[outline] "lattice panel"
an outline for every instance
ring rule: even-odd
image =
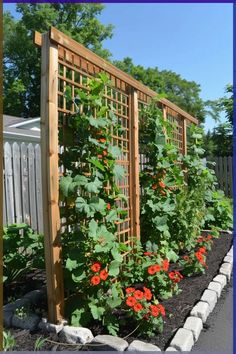
[[[121,191],[127,198],[128,202],[128,208],[122,200],[117,201],[118,206],[127,212],[127,217],[118,224],[118,237],[121,242],[130,243],[131,229],[130,193],[130,118],[129,86],[124,82],[113,76],[108,74],[114,86],[105,88],[104,103],[112,107],[118,119],[119,123],[123,128],[122,134],[116,135],[112,131],[113,145],[119,146],[122,152],[120,158],[117,163],[123,167],[125,171],[125,177],[117,183]],[[76,110],[74,104],[69,103],[63,95],[67,86],[71,88],[73,98],[76,88],[87,90],[87,79],[93,77],[98,73],[103,70],[75,54],[59,46],[58,71],[58,103],[59,125],[60,131],[59,136],[61,144],[66,150],[70,150],[70,146],[66,145],[66,141],[70,140],[72,147],[76,142],[73,137],[73,132],[69,132],[67,119],[69,114],[73,114]],[[107,186],[107,193],[109,193],[109,186]],[[67,220],[66,224],[72,222]],[[66,211],[63,216],[66,216]]]
[[[177,146],[180,152],[183,153],[183,147],[184,149],[183,142],[183,119],[179,114],[168,108],[167,109],[167,119],[171,124],[173,128],[172,131],[172,137],[169,139],[167,139],[173,143],[173,144]]]

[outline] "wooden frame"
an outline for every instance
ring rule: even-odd
[[[49,33],[42,35],[36,31],[34,37],[34,44],[41,48],[42,65],[41,70],[41,126],[43,201],[43,208],[47,286],[49,321],[56,323],[63,322],[64,310],[64,295],[61,248],[60,243],[60,233],[61,223],[59,209],[59,183],[58,148],[58,114],[62,114],[62,132],[66,121],[65,115],[74,112],[74,106],[67,108],[67,103],[63,93],[66,85],[70,85],[73,93],[76,86],[86,90],[83,80],[94,76],[102,71],[107,73],[114,86],[111,90],[111,95],[106,91],[104,97],[106,102],[110,103],[116,107],[116,113],[123,125],[125,132],[125,137],[113,136],[114,144],[121,140],[123,158],[117,162],[126,168],[126,176],[122,183],[121,189],[123,188],[129,199],[128,212],[128,217],[118,228],[119,240],[132,244],[127,238],[131,236],[140,237],[140,231],[139,216],[140,212],[139,159],[138,131],[139,127],[139,104],[146,104],[158,94],[81,45],[51,26]],[[182,140],[179,144],[186,152],[186,122],[197,124],[199,121],[166,99],[160,99],[165,119],[167,119],[167,111],[171,110],[178,121],[181,132],[176,134],[177,138]],[[60,65],[63,69],[60,74]]]

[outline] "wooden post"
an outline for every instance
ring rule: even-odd
[[[186,120],[184,117],[183,122],[183,142],[182,140],[183,148],[183,155],[187,155],[187,127]]]
[[[139,172],[139,131],[138,108],[138,100],[137,91],[132,88],[130,94],[130,118],[131,122],[130,126],[131,132],[130,137],[131,135],[130,146],[130,170],[132,171],[130,181],[131,197],[130,201],[131,205],[132,220],[131,221],[133,232],[132,236],[136,236],[139,240],[140,236],[140,195]]]
[[[50,42],[49,35],[47,33],[42,35],[42,45],[41,56],[42,60],[41,67],[41,137],[42,159],[43,210],[44,228],[45,261],[46,265],[47,290],[48,308],[48,317],[50,322],[59,323],[63,320],[64,306],[64,293],[61,250],[60,241],[60,224],[59,205],[58,201],[59,197],[59,184],[58,161],[58,121],[57,100],[58,78],[58,47]]]

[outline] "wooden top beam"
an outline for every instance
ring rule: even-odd
[[[42,45],[42,34],[37,31],[34,31],[34,44],[39,47],[43,46]]]
[[[101,68],[103,70],[123,81],[124,81],[135,89],[140,91],[153,98],[157,96],[157,93],[138,81],[133,78],[128,74],[119,69],[112,64],[107,61],[103,59],[93,52],[74,40],[53,27],[50,27],[49,34],[51,41],[58,44],[67,49],[80,56]],[[173,103],[168,100],[169,99],[161,98],[160,102],[178,113],[182,116],[187,119],[193,123],[198,124],[198,119],[189,114]],[[34,42],[37,46],[41,46],[41,35],[39,32],[35,32],[34,37]]]

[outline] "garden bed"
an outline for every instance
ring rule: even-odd
[[[207,263],[208,269],[204,275],[187,278],[184,278],[179,284],[179,286],[182,291],[179,295],[173,297],[163,302],[166,310],[166,316],[164,322],[164,332],[151,339],[134,333],[126,338],[129,343],[138,338],[139,339],[157,345],[161,350],[165,350],[179,327],[183,326],[186,318],[194,305],[200,298],[202,293],[216,274],[224,257],[228,251],[232,243],[232,235],[224,233],[222,233],[220,238],[214,240],[214,244],[207,257]],[[16,329],[11,329],[10,331],[16,338],[16,345],[14,350],[34,350],[35,340],[41,336],[57,342],[57,335],[51,335],[40,332],[30,334],[29,332]],[[45,342],[40,349],[43,350],[79,350],[78,346],[65,346],[54,344],[56,343]],[[124,329],[120,336],[124,337],[133,331],[130,325],[128,329]],[[97,327],[97,334],[95,331],[95,326],[92,330],[94,335],[104,333],[101,328]],[[88,350],[93,350],[93,348],[88,346]],[[81,349],[85,350],[85,346]]]

